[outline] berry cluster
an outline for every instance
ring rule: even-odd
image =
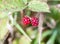
[[[25,25],[29,25],[31,22],[32,26],[38,26],[38,18],[34,17],[33,17],[30,19],[29,17],[25,16],[22,18],[22,23]]]
[[[29,17],[25,16],[22,18],[22,22],[25,26],[26,25],[30,24],[30,20]]]
[[[38,18],[34,17],[33,18],[32,16],[31,21],[32,26],[38,26]]]

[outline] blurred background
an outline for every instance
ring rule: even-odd
[[[0,0],[0,44],[60,44],[60,0]]]

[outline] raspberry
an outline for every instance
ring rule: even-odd
[[[33,18],[32,16],[31,21],[32,26],[38,26],[38,18],[34,17]]]
[[[26,25],[30,24],[30,20],[29,17],[25,16],[22,18],[22,22],[25,26]]]

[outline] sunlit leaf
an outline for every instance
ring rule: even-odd
[[[22,10],[26,7],[22,0],[1,0],[0,3],[1,1],[0,6],[0,11],[4,12],[6,11],[10,12],[9,11],[15,12],[13,11],[18,11]]]
[[[19,38],[18,40],[17,38],[13,40],[13,44],[19,44]]]
[[[31,11],[40,12],[49,12],[49,5],[48,7],[47,3],[38,1],[33,0],[35,1],[30,1],[28,5],[28,7]]]
[[[27,0],[23,0],[24,3],[27,4]]]
[[[33,30],[33,28],[32,27],[28,27],[26,30],[27,34],[33,39],[36,37],[37,31],[38,30]]]
[[[30,44],[30,41],[27,40],[27,37],[26,39],[23,35],[19,41],[19,44]]]
[[[0,12],[0,19],[7,17],[8,17],[8,13],[6,12]]]
[[[5,39],[6,38],[8,33],[7,24],[7,19],[5,18],[6,19],[1,20],[3,19],[0,19],[0,41]]]

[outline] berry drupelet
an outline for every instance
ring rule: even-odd
[[[29,25],[30,23],[30,18],[26,16],[25,15],[22,19],[22,23],[25,25]]]
[[[38,22],[39,22],[38,18],[34,17],[33,18],[32,16],[31,21],[32,26],[38,26]]]

